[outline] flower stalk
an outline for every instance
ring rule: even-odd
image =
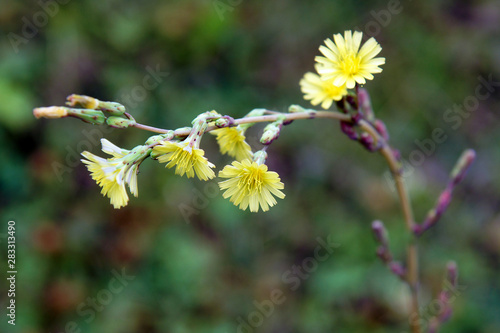
[[[411,203],[403,179],[403,168],[399,152],[391,146],[389,133],[384,122],[376,118],[367,90],[360,87],[382,70],[379,66],[385,64],[385,58],[376,56],[382,51],[381,46],[371,37],[362,45],[362,32],[345,31],[344,36],[337,34],[318,49],[323,55],[316,57],[315,73],[311,72],[306,73],[299,84],[306,100],[315,106],[320,105],[324,110],[307,109],[299,105],[291,105],[286,113],[259,108],[238,119],[212,111],[203,112],[192,121],[192,126],[173,129],[165,129],[137,123],[121,103],[101,101],[85,95],[69,95],[65,107],[36,108],[33,112],[36,118],[53,118],[75,117],[92,124],[102,124],[121,129],[133,127],[155,133],[145,143],[129,151],[118,147],[103,139],[103,151],[113,157],[104,159],[87,152],[81,154],[87,159],[83,161],[102,190],[102,194],[108,196],[116,209],[128,204],[128,196],[124,185],[128,185],[131,193],[137,197],[137,174],[139,165],[148,157],[165,164],[166,168],[175,168],[175,174],[191,178],[195,176],[205,181],[215,177],[215,165],[209,162],[200,146],[204,133],[214,133],[222,154],[226,154],[236,159],[217,173],[223,180],[218,183],[225,198],[241,209],[253,212],[267,211],[285,196],[284,186],[277,172],[267,170],[266,160],[268,156],[267,149],[280,135],[284,126],[295,120],[323,118],[339,121],[341,130],[349,139],[359,142],[367,151],[380,153],[386,161],[393,177],[409,239],[404,262],[395,261],[390,249],[388,232],[381,221],[374,221],[371,228],[379,245],[375,253],[392,273],[408,284],[411,297],[411,314],[410,327],[412,333],[421,333],[419,301],[419,269],[417,240],[424,232],[436,224],[449,205],[454,187],[460,183],[475,157],[474,151],[466,150],[451,173],[447,186],[421,225],[415,222]],[[246,141],[245,132],[256,123],[269,123],[264,129],[260,141],[265,147],[254,153]],[[435,319],[433,325],[434,332],[450,316],[449,295],[443,291],[440,296],[448,306],[446,315]],[[455,264],[449,264],[448,273],[450,283],[456,285],[457,269]],[[333,104],[338,110],[329,110]]]

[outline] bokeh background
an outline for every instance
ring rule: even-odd
[[[464,148],[476,149],[478,157],[441,222],[421,239],[421,300],[425,322],[441,311],[435,300],[444,280],[446,263],[452,258],[459,265],[461,289],[453,300],[454,315],[442,332],[498,332],[500,328],[500,214],[499,83],[490,87],[489,95],[474,106],[479,78],[500,82],[500,7],[497,0],[471,1],[249,1],[245,0],[121,1],[25,1],[3,0],[0,13],[0,195],[2,279],[0,332],[407,332],[407,288],[377,260],[370,225],[374,219],[382,219],[389,229],[392,249],[397,259],[404,257],[405,232],[401,213],[383,159],[342,136],[335,122],[317,120],[293,122],[269,149],[269,168],[278,172],[285,184],[286,199],[263,215],[240,211],[219,194],[215,183],[180,178],[153,160],[144,162],[139,177],[139,198],[132,198],[128,206],[115,211],[89,176],[78,155],[83,149],[100,154],[99,138],[105,137],[125,149],[143,143],[150,134],[137,129],[121,130],[89,125],[74,119],[34,120],[33,107],[63,104],[67,94],[78,93],[123,103],[139,122],[172,129],[187,126],[197,114],[211,109],[237,117],[259,106],[284,112],[291,103],[307,106],[297,85],[304,72],[312,70],[319,45],[332,34],[355,28],[375,37],[383,45],[384,71],[367,84],[377,116],[385,120],[393,141],[408,164],[405,176],[418,220],[422,220],[447,182],[448,173]],[[5,272],[8,220],[16,221],[17,251],[17,326],[7,325]],[[219,154],[213,138],[207,135],[202,145],[208,157],[220,169],[231,160]],[[337,245],[324,261],[314,259],[314,249],[324,240]],[[436,127],[445,131],[446,139],[438,143],[429,141]],[[258,148],[258,129],[248,134],[253,147]],[[156,71],[155,88],[143,84]],[[282,302],[269,306],[273,289]],[[468,103],[469,111],[447,111]]]

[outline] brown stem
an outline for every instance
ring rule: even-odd
[[[411,308],[410,325],[412,333],[421,333],[420,322],[418,294],[418,287],[419,283],[418,272],[418,250],[415,237],[413,232],[415,223],[412,209],[408,194],[404,185],[402,165],[395,156],[394,151],[384,139],[373,127],[368,121],[361,120],[358,125],[371,135],[383,147],[379,150],[388,163],[389,167],[396,185],[397,192],[400,199],[406,226],[412,238],[407,248],[407,274],[405,278],[409,286],[411,294]],[[413,318],[415,313],[417,318]]]

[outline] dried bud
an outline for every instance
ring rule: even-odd
[[[33,114],[37,119],[41,118],[56,119],[66,117],[68,116],[68,113],[67,108],[63,107],[53,106],[49,107],[44,107],[36,108],[33,110]]]
[[[106,122],[108,126],[116,128],[120,128],[122,129],[127,128],[136,124],[135,120],[119,117],[111,116],[106,119]]]

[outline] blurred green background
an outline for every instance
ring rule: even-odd
[[[370,225],[373,219],[383,219],[390,232],[392,250],[398,259],[404,258],[405,233],[402,215],[383,160],[378,154],[370,154],[341,134],[335,121],[295,121],[269,149],[268,167],[281,175],[287,197],[266,214],[243,212],[221,197],[214,182],[207,183],[178,177],[153,160],[144,162],[139,177],[139,195],[121,210],[114,210],[78,159],[82,149],[102,155],[98,141],[102,136],[127,149],[144,142],[150,134],[137,129],[111,130],[72,119],[34,120],[31,109],[38,106],[62,105],[68,94],[78,93],[123,103],[139,122],[171,129],[186,126],[197,114],[211,109],[237,117],[259,106],[284,112],[291,103],[307,106],[297,85],[304,72],[312,70],[319,45],[334,33],[356,28],[380,41],[386,61],[383,72],[367,84],[377,116],[385,120],[394,142],[409,163],[406,178],[418,221],[422,219],[448,181],[446,177],[463,149],[474,148],[479,156],[440,223],[421,238],[421,300],[425,323],[441,310],[433,302],[442,285],[447,261],[453,258],[459,266],[461,290],[453,300],[454,315],[441,332],[500,332],[500,214],[499,83],[490,87],[489,95],[474,105],[479,78],[500,82],[500,7],[497,1],[246,1],[228,0],[140,1],[3,1],[0,13],[0,147],[1,284],[2,332],[407,332],[407,288],[377,260]],[[11,219],[17,223],[17,326],[8,325],[4,311],[7,304],[6,273],[7,223]],[[231,160],[219,154],[212,136],[202,142],[208,158],[220,169]],[[314,260],[314,249],[325,240],[337,245],[324,261]],[[444,142],[429,142],[436,127],[447,133]],[[157,85],[146,89],[144,80],[157,70]],[[472,111],[452,114],[453,107],[465,104]],[[249,132],[251,146],[258,147],[258,131]],[[268,304],[277,293],[281,304]]]

